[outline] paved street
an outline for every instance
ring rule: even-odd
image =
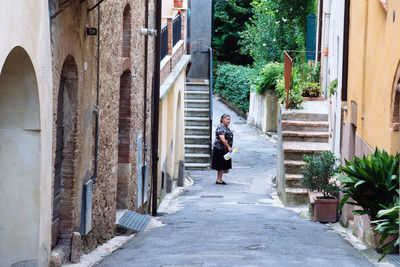
[[[140,233],[130,242],[104,260],[99,266],[267,266],[350,266],[373,266],[346,241],[336,233],[329,231],[327,226],[305,220],[293,211],[274,205],[275,201],[271,197],[275,190],[272,182],[276,169],[276,143],[262,136],[254,129],[246,125],[244,120],[237,116],[219,101],[215,101],[214,114],[214,123],[219,122],[219,116],[223,113],[231,114],[232,128],[234,132],[234,145],[240,149],[233,161],[233,170],[223,178],[229,185],[215,185],[216,171],[191,172],[190,176],[194,181],[194,185],[183,192],[175,201],[180,210],[175,213],[167,214],[158,219],[165,225]]]

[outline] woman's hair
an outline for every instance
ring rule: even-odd
[[[228,114],[223,114],[221,117],[220,121],[222,124],[222,121],[226,118],[231,116]]]

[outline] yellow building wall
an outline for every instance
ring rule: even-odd
[[[351,0],[350,19],[349,69],[348,82],[348,97],[347,102],[348,110],[345,114],[344,121],[351,122],[351,101],[357,102],[357,134],[373,149],[377,147],[392,153],[399,151],[399,131],[393,131],[390,127],[392,98],[396,72],[400,61],[400,1],[388,0],[388,13],[386,13],[377,0]],[[393,23],[393,10],[396,10],[396,17]]]
[[[159,134],[159,177],[162,178],[162,172],[167,172],[170,177],[175,180],[178,178],[178,163],[180,160],[184,160],[184,92],[186,76],[184,70],[176,80],[174,84],[165,97],[160,101]],[[162,179],[159,179],[159,188],[162,189]],[[168,178],[165,175],[164,180]]]

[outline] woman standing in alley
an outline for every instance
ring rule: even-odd
[[[217,177],[216,184],[221,184],[225,185],[227,183],[222,180],[223,173],[228,173],[232,167],[232,163],[231,159],[227,160],[224,159],[224,155],[229,152],[232,152],[233,138],[233,134],[229,127],[230,121],[230,116],[227,114],[222,114],[220,121],[221,123],[217,126],[215,140],[213,148],[212,165],[212,169],[217,170],[218,174]]]

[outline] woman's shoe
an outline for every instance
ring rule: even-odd
[[[216,184],[226,185],[228,184],[224,181],[221,182],[217,181],[216,180]]]

